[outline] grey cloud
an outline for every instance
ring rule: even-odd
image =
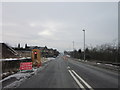
[[[72,41],[75,41],[75,45],[77,49],[79,48],[83,48],[83,34],[82,30],[85,29],[86,31],[86,44],[88,45],[90,44],[95,45],[110,42],[118,37],[117,35],[118,31],[117,29],[118,25],[118,3],[116,2],[101,2],[103,3],[97,2],[78,2],[63,2],[59,3],[51,2],[53,3],[45,2],[47,3],[42,2],[36,3],[37,2],[27,3],[28,2],[21,3],[17,3],[13,2],[15,3],[3,3],[2,10],[3,10],[2,15],[3,13],[3,22],[1,22],[7,25],[3,27],[3,38],[4,42],[8,42],[12,45],[14,45],[20,42],[24,45],[26,43],[35,45],[40,45],[45,46],[43,45],[59,48],[62,52],[65,48],[67,49],[71,49],[72,45]],[[9,21],[9,25],[7,24]],[[15,24],[15,25],[12,24],[16,23]],[[11,22],[11,27],[10,25]]]

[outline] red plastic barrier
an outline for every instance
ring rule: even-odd
[[[32,70],[32,62],[23,62],[21,63],[20,64],[20,68],[18,69],[23,70]]]

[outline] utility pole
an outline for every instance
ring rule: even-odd
[[[84,62],[86,58],[85,57],[85,30],[83,30],[84,34]]]
[[[74,50],[74,40],[73,42],[73,52]]]

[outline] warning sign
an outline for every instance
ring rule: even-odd
[[[25,62],[23,63],[24,62],[20,63],[20,68],[18,69],[23,70],[32,70],[32,62]]]

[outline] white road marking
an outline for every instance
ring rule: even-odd
[[[76,82],[79,86],[81,88],[84,90],[85,90],[84,86],[82,85],[74,75],[70,70],[68,70],[71,75]]]
[[[73,69],[72,72],[85,84],[89,89],[93,90],[93,88],[80,77]]]
[[[71,67],[68,66],[67,68],[69,69]]]

